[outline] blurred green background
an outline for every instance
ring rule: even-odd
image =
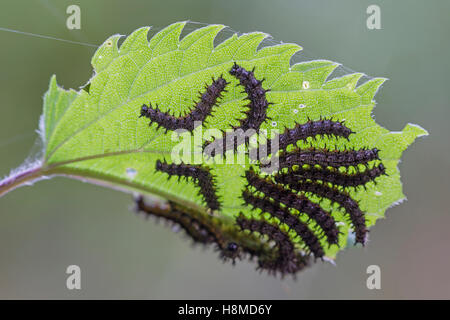
[[[63,178],[39,182],[33,187],[20,188],[0,199],[0,298],[175,298],[179,299],[242,298],[284,298],[288,299],[331,298],[349,299],[410,298],[450,298],[450,217],[449,213],[450,163],[450,115],[449,64],[450,1],[370,1],[230,0],[99,1],[1,0],[0,27],[13,29],[100,45],[112,33],[129,34],[138,27],[150,25],[160,28],[176,21],[187,20],[209,23],[221,23],[241,32],[262,31],[269,33],[277,40],[298,43],[305,48],[304,57],[334,60],[353,70],[390,79],[376,97],[378,105],[374,113],[378,123],[392,130],[401,130],[407,122],[417,123],[430,131],[430,136],[420,139],[405,152],[400,168],[408,201],[387,211],[387,218],[370,230],[371,241],[364,249],[352,248],[338,255],[337,266],[320,263],[300,274],[295,282],[290,278],[280,280],[255,272],[253,263],[223,264],[212,249],[193,248],[187,238],[152,220],[148,221],[130,211],[131,195]],[[42,109],[42,98],[52,74],[56,74],[60,84],[67,88],[77,88],[85,83],[93,73],[89,61],[96,48],[0,31],[1,48],[0,53],[0,175],[5,175],[20,164],[29,153],[37,136],[35,132]],[[80,265],[82,274],[82,290],[67,291],[65,269],[72,264]],[[382,30],[367,30],[366,25],[366,7],[371,4],[380,5]],[[366,286],[366,267],[372,263],[381,267],[381,290],[368,290]],[[77,3],[81,8],[81,30],[67,30],[66,25],[66,7]]]

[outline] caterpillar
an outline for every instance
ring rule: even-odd
[[[257,197],[247,190],[244,190],[242,195],[244,200],[247,205],[251,205],[254,208],[259,208],[263,212],[268,212],[274,217],[278,218],[281,222],[286,224],[291,229],[295,231],[301,238],[305,244],[314,255],[317,258],[321,258],[325,255],[323,249],[316,235],[309,229],[308,225],[299,220],[299,218],[293,214],[287,209],[282,207],[280,203],[276,201],[273,202],[266,198]]]
[[[193,239],[194,243],[206,244],[219,242],[216,236],[206,224],[202,223],[187,213],[181,211],[174,208],[170,202],[164,207],[156,205],[152,205],[145,203],[143,196],[139,196],[135,199],[136,209],[138,212],[142,212],[150,216],[154,216],[159,218],[163,218],[176,224],[179,226]]]
[[[280,185],[266,179],[260,177],[251,169],[246,171],[245,175],[249,185],[253,187],[258,191],[273,199],[282,203],[287,207],[295,209],[301,213],[305,213],[321,227],[327,238],[328,244],[337,244],[339,231],[337,227],[334,218],[317,204],[314,203],[302,195],[299,195],[294,193]]]
[[[349,215],[355,230],[356,238],[355,242],[364,245],[366,241],[368,231],[365,224],[365,215],[361,210],[357,202],[350,197],[346,192],[341,191],[334,187],[330,187],[325,184],[316,182],[303,181],[289,181],[288,186],[293,190],[312,193],[331,200],[332,201],[337,203],[344,208]]]
[[[248,109],[245,113],[245,118],[241,119],[238,126],[233,126],[233,132],[225,132],[223,137],[217,140],[213,140],[212,142],[207,141],[203,147],[207,155],[212,156],[216,156],[216,150],[220,150],[224,155],[227,150],[233,149],[236,151],[238,146],[244,143],[248,145],[249,138],[244,134],[250,130],[258,132],[261,125],[267,118],[267,108],[271,103],[266,100],[266,93],[271,89],[263,89],[262,84],[263,80],[256,79],[254,75],[254,71],[248,71],[236,63],[235,62],[229,73],[236,78],[237,78],[247,94],[247,99],[249,99]],[[242,135],[245,139],[240,139]]]
[[[296,146],[296,143],[301,140],[305,140],[309,137],[313,138],[318,135],[325,135],[337,137],[342,137],[348,139],[351,133],[355,133],[344,125],[342,121],[334,121],[330,119],[321,119],[317,121],[309,121],[303,124],[298,123],[291,129],[285,129],[284,133],[280,134],[276,134],[274,138],[267,143],[259,146],[259,154],[266,156],[279,150],[283,150],[290,145]],[[278,146],[277,150],[272,150],[272,146],[276,145],[278,142]]]
[[[221,206],[217,194],[215,185],[215,181],[213,176],[209,170],[210,168],[199,165],[173,164],[168,164],[157,159],[156,166],[156,170],[167,173],[169,176],[169,178],[174,175],[179,177],[191,178],[198,185],[199,189],[199,193],[203,198],[208,208],[213,211],[216,210],[220,210]]]
[[[262,84],[263,80],[257,80],[254,76],[254,71],[248,71],[236,63],[235,62],[229,73],[233,76],[237,78],[247,94],[250,101],[249,106],[248,104],[249,109],[246,113],[246,117],[240,121],[240,126],[238,127],[245,131],[251,129],[258,131],[261,124],[265,121],[267,117],[266,113],[267,109],[270,104],[266,98],[266,92],[270,91],[270,89],[263,89]]]
[[[241,213],[236,220],[237,225],[243,230],[247,230],[252,233],[257,232],[261,235],[266,235],[270,241],[274,241],[279,252],[274,256],[261,256],[258,261],[259,269],[266,270],[271,274],[275,274],[279,271],[283,277],[285,273],[294,274],[309,265],[309,261],[307,257],[295,252],[295,248],[288,234],[279,229],[279,227],[263,220],[248,219]]]
[[[376,181],[375,179],[380,176],[386,174],[384,165],[381,163],[371,168],[362,172],[350,173],[341,172],[335,168],[327,169],[323,169],[313,166],[307,169],[302,166],[295,169],[291,169],[287,172],[274,174],[274,179],[277,183],[288,184],[293,181],[304,180],[318,180],[331,183],[331,184],[341,186],[345,188],[363,186],[370,181]]]
[[[376,148],[370,149],[335,151],[331,151],[323,149],[315,149],[305,150],[297,148],[295,150],[287,152],[281,152],[278,158],[279,167],[280,169],[290,167],[297,165],[300,166],[306,164],[313,166],[318,165],[322,167],[333,167],[333,168],[357,166],[360,164],[367,165],[367,163],[373,160],[379,160],[378,151]],[[261,167],[267,167],[267,164],[261,164]]]
[[[213,81],[211,85],[205,87],[205,92],[200,95],[200,99],[196,104],[192,111],[180,117],[176,117],[166,112],[160,111],[157,105],[154,109],[151,104],[148,106],[144,104],[141,108],[141,113],[140,117],[146,117],[150,119],[149,126],[154,122],[158,124],[158,130],[161,126],[166,129],[166,133],[169,130],[185,129],[192,132],[194,130],[197,123],[203,123],[205,120],[211,113],[213,106],[216,105],[218,99],[222,97],[222,93],[225,92],[225,88],[228,83],[224,78],[220,77],[216,80],[212,79]]]

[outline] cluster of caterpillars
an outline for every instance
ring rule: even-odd
[[[236,217],[235,225],[226,228],[217,218],[205,219],[196,218],[171,204],[172,209],[163,213],[146,206],[141,197],[137,202],[139,210],[152,215],[161,216],[181,226],[194,241],[205,244],[215,243],[222,257],[240,258],[244,252],[257,257],[259,268],[273,274],[294,274],[309,264],[310,254],[322,260],[325,256],[323,244],[338,245],[340,230],[331,212],[312,199],[328,199],[330,204],[343,210],[354,230],[356,243],[366,244],[368,231],[365,216],[358,203],[350,194],[351,189],[362,187],[386,173],[377,149],[341,150],[306,148],[299,148],[297,142],[326,136],[338,139],[348,139],[354,132],[342,122],[329,119],[320,119],[316,121],[309,120],[305,123],[299,123],[274,137],[277,143],[270,140],[265,144],[258,144],[257,153],[277,160],[277,167],[267,174],[268,163],[259,162],[245,172],[247,184],[242,192],[243,203],[258,213],[250,218],[242,213]],[[267,99],[266,94],[269,90],[262,87],[263,80],[256,79],[253,70],[249,71],[235,63],[228,73],[238,80],[249,100],[244,118],[239,119],[239,126],[232,126],[232,132],[224,132],[222,137],[205,143],[202,147],[215,157],[215,150],[222,150],[223,155],[231,148],[236,151],[238,146],[243,143],[248,147],[248,140],[239,140],[234,133],[238,130],[253,130],[258,133],[262,124],[268,119],[267,110],[271,103]],[[176,117],[149,105],[142,105],[141,115],[150,119],[150,124],[155,123],[166,130],[186,129],[192,132],[196,123],[203,123],[217,104],[229,83],[221,76],[208,85],[191,111],[183,116]],[[175,176],[194,182],[209,212],[220,211],[221,204],[214,176],[209,168],[203,165],[170,164],[157,160],[156,170],[167,174],[169,178]],[[252,240],[260,244],[256,248]],[[264,218],[269,213],[270,219]],[[302,241],[295,241],[297,236]],[[296,235],[293,239],[292,230]]]

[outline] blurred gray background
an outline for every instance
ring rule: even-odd
[[[387,219],[378,222],[370,234],[372,240],[365,249],[353,248],[340,254],[336,266],[320,263],[299,275],[297,281],[290,279],[279,280],[255,272],[252,263],[222,264],[213,250],[192,249],[187,238],[152,220],[148,221],[130,211],[131,195],[63,178],[40,182],[34,186],[20,188],[0,199],[0,298],[172,298],[183,299],[240,298],[268,299],[272,298],[295,299],[328,298],[350,299],[409,298],[450,298],[450,247],[449,182],[450,93],[448,81],[450,42],[450,1],[365,1],[236,0],[92,1],[34,1],[0,0],[0,27],[13,29],[100,45],[112,33],[129,34],[138,27],[149,25],[161,28],[176,21],[187,20],[228,25],[241,32],[262,31],[272,34],[275,40],[298,43],[304,47],[307,56],[337,61],[347,67],[370,75],[390,78],[376,97],[378,105],[374,113],[378,123],[392,130],[401,130],[407,122],[417,123],[430,131],[429,137],[419,139],[404,155],[400,168],[408,201],[387,211]],[[67,88],[79,88],[91,75],[90,59],[96,48],[0,31],[0,176],[5,175],[29,154],[36,138],[35,132],[42,109],[42,96],[47,89],[50,76],[55,73],[60,84]],[[80,265],[82,273],[82,290],[67,291],[65,269],[72,264]],[[381,7],[382,30],[367,30],[366,25],[366,7],[374,3]],[[372,264],[380,265],[382,271],[381,290],[367,290],[366,285],[366,267]],[[66,27],[66,7],[77,3],[81,8],[81,30],[70,31]]]

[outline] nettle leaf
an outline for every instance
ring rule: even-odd
[[[308,254],[333,259],[338,251],[354,241],[354,226],[346,210],[323,196],[276,183],[273,177],[282,174],[345,194],[357,203],[365,218],[367,228],[383,217],[386,209],[404,199],[398,166],[402,153],[417,137],[428,134],[420,126],[409,124],[400,132],[392,132],[378,125],[371,116],[375,103],[373,99],[385,78],[365,79],[360,72],[333,78],[332,73],[340,65],[324,59],[291,64],[291,58],[302,48],[295,44],[264,45],[268,34],[257,32],[232,36],[218,44],[214,44],[217,34],[225,29],[223,25],[209,25],[195,30],[181,37],[185,21],[168,26],[148,40],[149,27],[137,29],[119,45],[120,35],[112,36],[99,47],[91,60],[95,73],[86,86],[78,91],[61,89],[54,75],[44,99],[44,111],[41,121],[41,135],[44,147],[42,158],[31,167],[22,168],[0,183],[1,194],[28,181],[51,175],[63,175],[147,195],[156,195],[169,201],[170,208],[158,210],[138,199],[138,208],[150,214],[162,216],[179,224],[198,242],[216,243],[222,251],[222,256],[236,258],[238,250],[258,256],[260,268],[273,272],[294,273],[308,263]],[[268,101],[267,116],[258,128],[262,132],[277,130],[281,133],[300,124],[328,121],[341,124],[353,132],[347,139],[330,134],[317,135],[294,143],[302,150],[334,150],[334,156],[352,150],[379,150],[377,159],[366,164],[334,169],[319,166],[298,164],[264,176],[258,163],[245,155],[245,163],[232,163],[236,158],[228,153],[192,163],[191,154],[182,156],[185,170],[173,163],[172,153],[186,134],[177,135],[145,117],[152,112],[180,117],[189,114],[212,81],[220,78],[226,81],[226,91],[217,92],[220,96],[202,125],[196,127],[183,141],[195,155],[201,154],[205,141],[195,138],[210,129],[227,130],[240,126],[250,107],[248,95],[260,96]],[[340,233],[336,244],[331,245],[322,228],[307,212],[298,212],[292,202],[282,197],[289,193],[306,196],[306,203],[329,213]],[[358,188],[348,186],[346,181],[341,186],[299,177],[298,170],[316,170],[318,175],[335,175],[348,182],[348,176],[366,172],[382,163],[385,172]],[[204,172],[209,172],[213,188],[209,191],[220,201],[220,208],[208,208],[203,188],[207,184]],[[261,80],[246,93],[242,84],[230,71],[238,67],[250,79]],[[248,184],[249,170],[261,179],[262,190]],[[243,190],[255,197],[257,211],[244,203]],[[279,213],[296,216],[295,226],[287,224]],[[189,171],[195,175],[188,179],[169,178],[168,173],[182,175]],[[267,190],[271,186],[278,188],[280,195],[272,194]],[[251,147],[244,144],[237,149],[244,152]],[[283,153],[293,152],[294,146],[290,145]],[[166,169],[156,170],[157,162]],[[264,245],[272,240],[276,246]],[[278,216],[269,210],[279,210]],[[268,132],[270,138],[277,136]]]

